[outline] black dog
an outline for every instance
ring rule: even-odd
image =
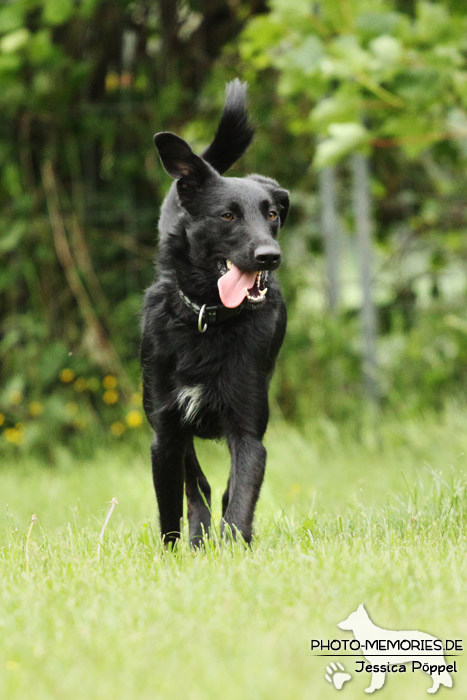
[[[210,527],[210,488],[196,457],[192,437],[211,438],[226,437],[231,455],[231,472],[222,503],[223,522],[242,535],[247,542],[251,541],[253,516],[264,475],[266,455],[262,440],[268,421],[268,385],[286,328],[286,309],[279,287],[271,272],[281,263],[281,253],[276,238],[289,210],[288,193],[272,179],[256,175],[240,178],[220,176],[244,153],[254,135],[245,110],[246,86],[236,79],[227,85],[224,111],[213,142],[201,156],[196,156],[185,141],[169,132],[155,134],[155,142],[165,170],[176,180],[163,202],[159,224],[160,248],[156,282],[146,291],[143,315],[142,358],[145,413],[156,435],[151,449],[153,477],[159,507],[162,536],[167,543],[179,537],[183,506],[183,487],[185,483],[191,541],[195,544]]]

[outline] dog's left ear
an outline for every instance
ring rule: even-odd
[[[249,178],[254,180],[266,188],[274,200],[278,207],[281,227],[284,225],[289,211],[289,192],[286,190],[280,187],[276,180],[260,175],[248,175]]]
[[[205,182],[214,174],[213,169],[201,158],[194,153],[187,142],[170,132],[159,132],[153,138],[165,170],[172,177],[177,180],[177,189],[182,205],[186,206],[194,193],[202,191]]]
[[[273,198],[278,202],[279,208],[279,215],[281,224],[281,228],[283,226],[287,217],[289,210],[290,203],[289,200],[289,192],[286,190],[281,188],[277,188],[272,190]]]

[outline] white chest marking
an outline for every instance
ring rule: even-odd
[[[181,410],[184,411],[183,421],[189,423],[194,419],[200,408],[202,401],[202,385],[197,385],[190,387],[184,387],[177,393],[177,402]]]

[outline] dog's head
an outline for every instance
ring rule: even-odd
[[[163,132],[155,135],[155,143],[165,169],[175,180],[180,211],[187,237],[190,259],[193,265],[201,265],[217,284],[222,304],[231,308],[239,306],[245,298],[251,304],[261,304],[266,298],[268,273],[278,267],[281,261],[281,253],[277,238],[279,230],[285,221],[289,207],[288,192],[280,187],[275,180],[257,175],[241,178],[221,176],[207,161],[195,154],[184,140],[169,132]]]
[[[337,624],[340,629],[348,631],[352,631],[364,621],[368,618],[368,614],[365,608],[363,603],[361,603],[356,610],[351,613],[347,618]]]

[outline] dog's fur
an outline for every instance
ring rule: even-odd
[[[155,434],[151,450],[154,485],[158,503],[162,536],[167,543],[179,537],[183,510],[183,488],[185,483],[191,541],[196,544],[210,528],[210,488],[196,457],[192,438],[226,438],[231,454],[231,472],[222,503],[223,527],[228,524],[234,536],[237,530],[248,543],[251,539],[253,517],[265,470],[266,452],[262,442],[268,420],[268,385],[286,328],[286,308],[277,282],[271,272],[280,263],[280,249],[276,238],[289,210],[288,194],[275,180],[257,175],[239,178],[221,176],[245,151],[254,135],[245,109],[246,85],[236,80],[227,85],[225,107],[214,140],[201,157],[194,154],[187,142],[168,132],[156,134],[155,141],[164,168],[175,180],[163,203],[159,222],[160,246],[156,280],[145,294],[141,354],[143,373],[144,409]],[[179,289],[195,304],[221,305],[217,284],[226,260],[231,260],[242,272],[269,271],[268,290],[263,302],[254,304],[245,299],[238,311],[219,323],[209,324],[205,333],[198,332],[198,317],[180,298]],[[225,212],[232,212],[235,218],[226,221]]]

